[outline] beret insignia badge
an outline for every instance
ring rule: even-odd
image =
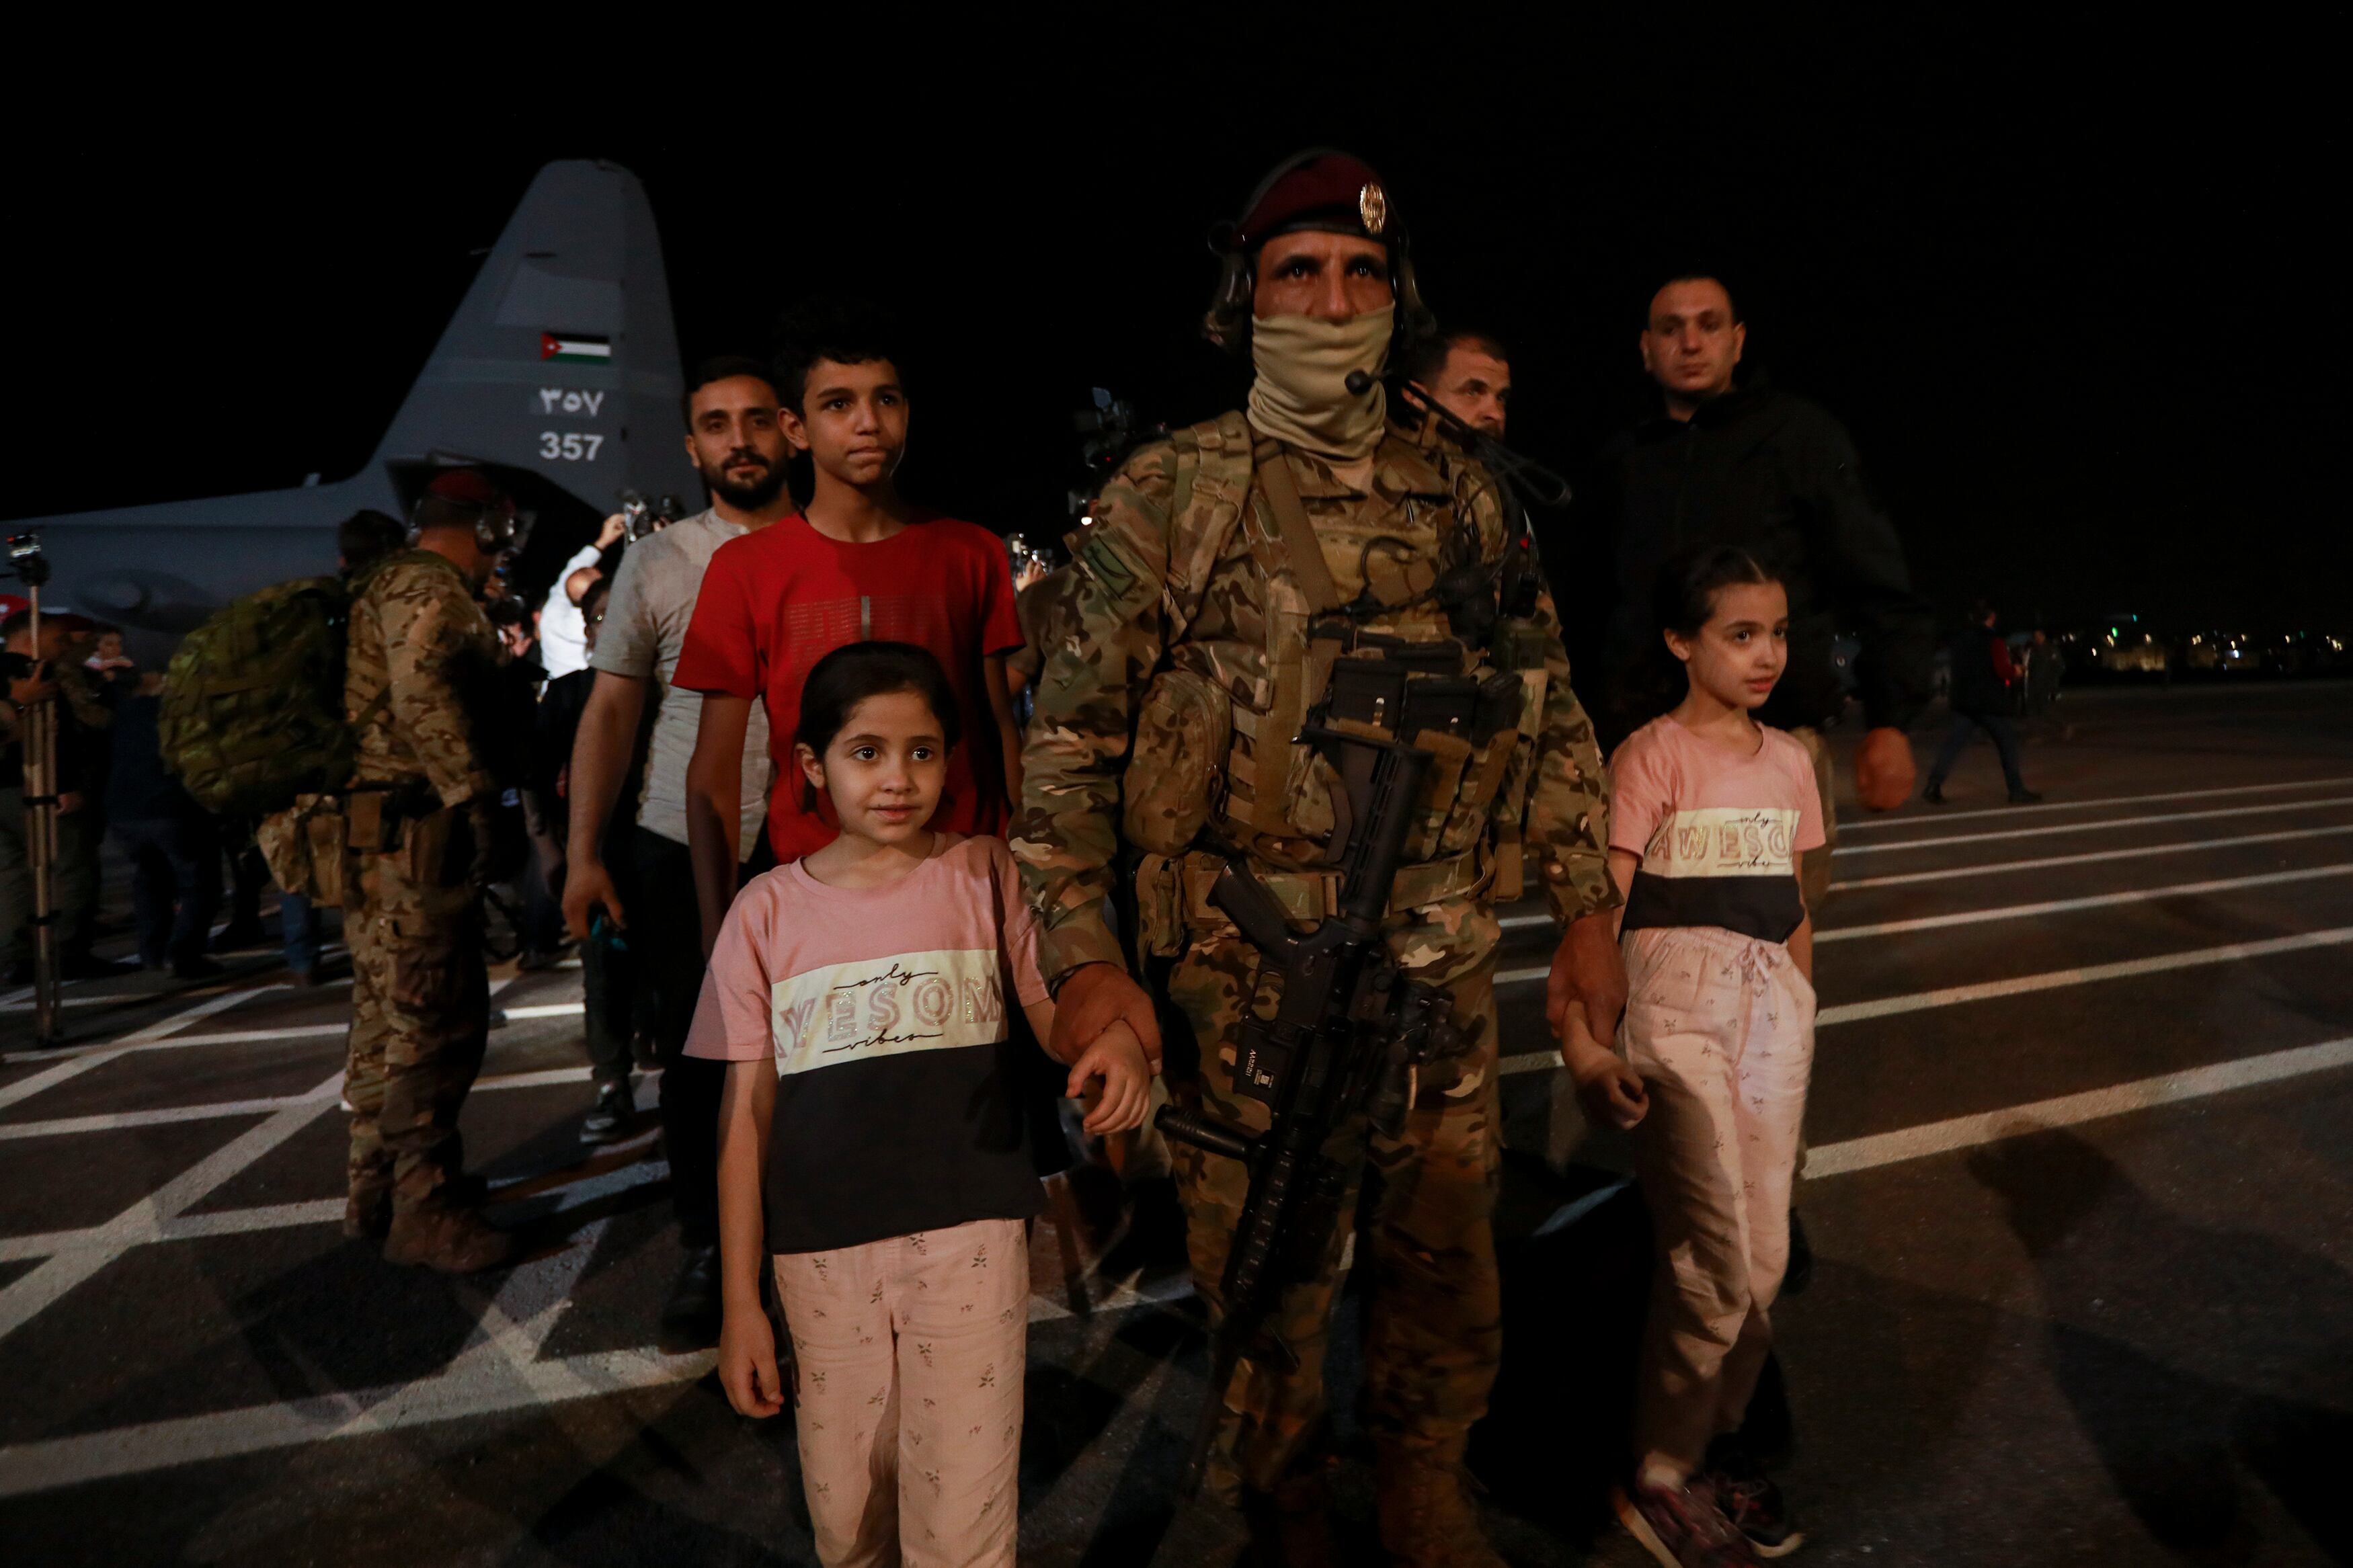
[[[1361,220],[1367,233],[1376,237],[1382,236],[1388,217],[1388,202],[1383,187],[1377,182],[1368,182],[1361,187],[1358,196],[1358,210]]]

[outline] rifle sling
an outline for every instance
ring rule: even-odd
[[[1277,526],[1278,535],[1291,571],[1314,617],[1338,610],[1341,602],[1320,543],[1307,516],[1286,457],[1279,442],[1262,442],[1254,453],[1256,471]]]

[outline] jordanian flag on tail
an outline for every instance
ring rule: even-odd
[[[543,331],[541,342],[541,360],[576,363],[609,363],[613,350],[608,337],[578,334],[559,334]]]

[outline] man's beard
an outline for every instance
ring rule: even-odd
[[[738,461],[738,454],[731,453],[719,468],[702,470],[705,482],[715,496],[735,508],[756,511],[774,500],[784,487],[786,477],[785,465],[756,458],[765,464],[761,479],[747,485],[735,483],[726,477],[726,465]]]

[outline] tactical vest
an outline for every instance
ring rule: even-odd
[[[1208,900],[1227,845],[1240,848],[1294,919],[1311,922],[1335,910],[1341,894],[1332,852],[1347,843],[1347,790],[1321,753],[1295,740],[1308,720],[1379,738],[1401,738],[1432,753],[1431,782],[1389,904],[1393,914],[1490,892],[1506,900],[1521,894],[1520,833],[1546,691],[1542,634],[1528,622],[1495,617],[1482,646],[1464,645],[1431,590],[1475,539],[1461,520],[1445,466],[1459,459],[1424,447],[1410,466],[1441,482],[1385,509],[1369,501],[1318,530],[1310,521],[1279,445],[1258,442],[1241,413],[1174,433],[1175,468],[1163,608],[1170,630],[1162,664],[1141,703],[1123,791],[1124,838],[1143,854],[1135,868],[1138,929],[1145,950],[1166,956],[1182,949],[1186,932],[1231,928]],[[1366,590],[1389,610],[1353,617],[1336,610]],[[1483,539],[1476,546],[1492,560],[1504,542]]]

